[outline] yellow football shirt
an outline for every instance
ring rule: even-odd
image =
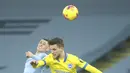
[[[63,59],[58,59],[60,60],[54,59],[52,54],[50,54],[43,59],[42,61],[38,61],[38,65],[36,66],[32,66],[35,68],[36,68],[40,67],[44,65],[48,65],[50,68],[52,73],[77,73],[76,67],[77,68],[78,67],[83,68],[87,68],[85,67],[89,64],[84,61],[80,59],[76,56],[71,54],[66,53],[65,56],[65,58]]]

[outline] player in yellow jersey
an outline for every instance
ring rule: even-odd
[[[42,60],[37,61],[35,60],[31,62],[31,64],[33,67],[34,68],[38,68],[46,65],[50,67],[52,73],[77,73],[76,70],[77,66],[78,67],[82,68],[90,72],[91,73],[102,73],[101,71],[94,67],[89,64],[76,56],[65,52],[64,49],[64,43],[62,39],[57,37],[52,39],[49,41],[50,48],[52,53],[51,53]]]

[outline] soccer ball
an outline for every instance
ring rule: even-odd
[[[71,21],[76,19],[78,16],[79,12],[77,7],[73,5],[70,5],[66,6],[63,10],[62,15],[63,13],[64,18]]]

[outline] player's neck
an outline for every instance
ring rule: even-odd
[[[62,58],[60,59],[65,58],[65,52],[63,51],[60,56],[59,58]]]

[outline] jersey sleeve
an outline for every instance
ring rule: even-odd
[[[44,64],[49,66],[51,62],[51,55],[47,55],[47,56],[43,58],[43,61],[46,63]]]
[[[49,66],[50,64],[51,59],[50,55],[47,55],[47,56],[42,59],[43,60],[39,60],[38,59],[37,64],[31,65],[34,67],[32,68],[37,68],[47,65]]]
[[[101,73],[103,72],[91,65],[89,65],[84,69],[90,72],[91,73]]]
[[[46,56],[48,55],[45,53],[41,53],[38,55],[33,55],[31,58],[35,60],[40,60]]]
[[[85,69],[88,65],[89,64],[85,61],[77,57],[76,58],[77,63],[76,61],[76,63],[78,67]]]
[[[35,60],[40,60],[41,58],[35,55],[34,54],[31,58]]]
[[[76,59],[78,59],[76,61],[78,62],[76,62],[78,67],[82,68],[92,73],[103,73],[101,71],[87,63],[87,62],[77,57]]]
[[[45,62],[43,60],[39,60],[38,59],[37,64],[33,64],[32,67],[34,68],[38,68],[45,65]]]

